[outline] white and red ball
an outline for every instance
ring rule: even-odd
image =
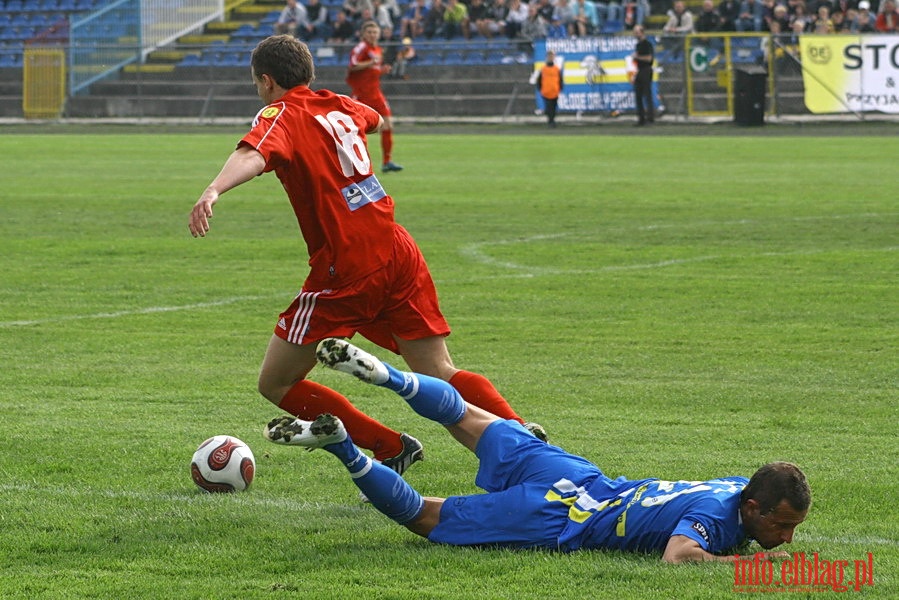
[[[194,482],[202,489],[208,492],[232,492],[246,490],[253,481],[256,466],[254,456],[250,448],[238,438],[226,435],[218,435],[204,441],[195,452],[191,461],[191,475]]]

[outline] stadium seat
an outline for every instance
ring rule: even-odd
[[[465,60],[462,51],[449,51],[444,54],[441,63],[445,65],[459,65],[464,64]]]

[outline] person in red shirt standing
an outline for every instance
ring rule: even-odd
[[[392,135],[393,125],[390,107],[381,89],[380,82],[381,76],[389,72],[390,65],[384,65],[382,48],[378,44],[381,32],[380,27],[375,21],[367,21],[362,24],[360,31],[361,41],[351,50],[348,72],[346,80],[351,89],[354,98],[376,110],[384,118],[384,125],[381,131],[382,172],[400,171],[404,168],[392,161],[393,140]]]
[[[197,200],[189,216],[189,229],[194,238],[207,236],[214,207],[221,195],[261,174],[274,171],[283,186],[297,218],[308,252],[310,269],[301,291],[279,318],[261,366],[258,388],[263,396],[290,414],[309,421],[326,412],[339,416],[360,446],[372,451],[376,459],[400,473],[422,457],[422,444],[413,437],[394,431],[356,409],[342,394],[305,378],[316,364],[316,343],[328,337],[352,337],[357,332],[380,346],[401,355],[412,369],[451,383],[467,401],[503,418],[524,423],[485,376],[455,368],[444,340],[451,331],[439,308],[436,290],[424,257],[409,233],[394,220],[394,202],[373,173],[366,135],[380,130],[385,120],[370,106],[327,90],[312,91],[309,86],[315,76],[312,58],[307,45],[289,35],[278,35],[262,40],[251,55],[252,77],[260,98],[266,103],[221,170]],[[543,440],[546,432],[534,423],[528,428]]]

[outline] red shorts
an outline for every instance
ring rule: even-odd
[[[332,289],[311,289],[307,285],[281,315],[274,331],[277,336],[289,342],[300,345],[315,343],[327,337],[350,337],[358,333],[383,348],[398,354],[398,347],[393,336],[410,341],[438,335],[447,336],[450,332],[449,325],[440,311],[436,289],[423,256],[412,238],[403,228],[398,226],[395,233],[393,255],[389,264],[375,272],[342,288]]]
[[[367,105],[376,111],[380,115],[385,118],[392,115],[388,102],[380,89],[377,89],[354,95],[355,99]]]

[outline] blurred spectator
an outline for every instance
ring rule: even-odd
[[[296,37],[299,28],[306,22],[307,14],[306,8],[295,0],[286,0],[286,5],[282,10],[277,20],[274,25],[274,34],[287,34]]]
[[[381,40],[385,41],[389,41],[393,39],[394,31],[394,24],[392,14],[382,0],[372,0],[373,9],[372,18],[377,22],[381,29]]]
[[[858,7],[858,11],[856,19],[856,31],[859,33],[867,33],[876,31],[875,26],[875,19],[870,10],[870,2],[867,0],[861,0]]]
[[[740,13],[735,25],[738,32],[757,32],[762,31],[763,25],[763,18],[764,8],[760,0],[742,0],[740,7]]]
[[[780,33],[788,31],[790,26],[788,11],[786,6],[778,3],[773,9],[773,13],[768,23],[768,30],[774,32],[771,26],[772,23],[777,23],[777,33]]]
[[[663,28],[664,33],[670,35],[678,35],[682,36],[694,32],[694,25],[692,13],[686,9],[685,1],[681,0],[676,0],[673,6],[673,9],[668,11],[668,20]]]
[[[401,20],[400,35],[406,37],[416,38],[424,35],[425,23],[429,9],[427,4],[427,0],[415,0],[408,4]]]
[[[528,13],[528,17],[522,25],[519,35],[519,39],[524,40],[524,43],[519,45],[519,49],[524,52],[529,52],[533,49],[533,40],[545,39],[547,36],[547,24],[540,12],[539,7],[536,2],[527,5]]]
[[[899,29],[899,12],[896,11],[896,5],[894,0],[884,0],[880,14],[878,14],[875,23],[875,31],[883,33],[896,33]]]
[[[468,9],[469,29],[470,35],[480,35],[488,39],[492,34],[488,31],[487,21],[489,14],[489,8],[487,4],[484,0],[469,0],[470,3]]]
[[[625,28],[632,29],[636,25],[642,25],[647,17],[651,15],[651,5],[649,0],[624,0],[623,7],[623,21]]]
[[[696,32],[703,33],[707,33],[720,31],[722,19],[715,7],[713,0],[703,0],[702,6],[699,15],[696,20],[695,25]]]
[[[670,51],[671,58],[677,58],[683,54],[684,42],[684,36],[694,32],[694,25],[692,13],[686,9],[686,6],[683,0],[676,0],[673,6],[673,9],[668,11],[668,20],[663,29],[664,36],[662,40],[662,44],[664,48]]]
[[[508,13],[508,8],[506,0],[493,0],[488,6],[488,16],[486,20],[487,29],[492,35],[485,36],[489,38],[493,35],[504,35],[506,28],[506,21]]]
[[[382,0],[383,5],[386,7],[390,14],[391,21],[395,23],[399,21],[403,12],[398,3],[398,0]],[[410,0],[405,0],[404,5],[409,1]]]
[[[834,31],[834,33],[849,33],[849,24],[846,22],[844,13],[838,10],[834,10],[831,15],[831,19]]]
[[[830,34],[834,33],[834,24],[831,18],[829,5],[821,4],[818,8],[816,17],[813,24],[813,32],[816,34]]]
[[[811,31],[810,30],[812,20],[807,12],[806,4],[802,1],[798,1],[793,7],[793,11],[790,17],[789,31],[795,34]]]
[[[327,8],[318,0],[307,0],[306,10],[308,15],[305,22],[301,28],[301,36],[304,40],[317,39],[328,39],[330,32],[330,28]]]
[[[574,17],[573,27],[569,28],[569,35],[580,37],[591,35],[598,32],[600,23],[597,8],[591,0],[575,0],[575,4],[573,5]]]
[[[847,14],[850,9],[857,9],[858,5],[858,0],[833,0],[831,4],[832,14],[838,11],[844,13],[844,15],[848,16]]]
[[[568,35],[569,28],[573,26],[574,20],[574,10],[568,0],[557,0],[550,26],[554,33],[549,35],[556,37],[563,37]]]
[[[424,29],[424,34],[426,38],[430,39],[436,36],[442,36],[444,31],[445,26],[444,15],[446,8],[441,0],[432,0],[431,6],[425,20]]]
[[[359,28],[363,21],[364,12],[367,10],[370,15],[374,15],[374,8],[371,0],[344,0],[342,7],[346,13],[348,20],[353,24],[354,28]]]
[[[416,52],[411,38],[407,37],[402,39],[402,44],[396,52],[392,65],[392,69],[390,73],[391,77],[403,79],[408,79],[406,72],[406,68],[409,63],[414,61],[416,57]]]
[[[721,18],[720,31],[736,31],[736,23],[739,18],[740,12],[740,0],[722,0],[718,6],[718,13]]]
[[[468,11],[467,6],[458,0],[447,0],[446,9],[444,13],[444,35],[446,39],[451,39],[461,34],[466,38],[470,37]]]
[[[344,9],[338,9],[335,14],[335,19],[332,25],[329,41],[335,43],[354,41],[356,37],[356,29],[351,22]]]
[[[506,35],[511,39],[519,38],[522,27],[528,18],[528,5],[518,0],[511,0],[506,20]]]
[[[537,11],[546,24],[551,23],[554,10],[554,4],[549,0],[530,0],[528,5],[536,5]]]

